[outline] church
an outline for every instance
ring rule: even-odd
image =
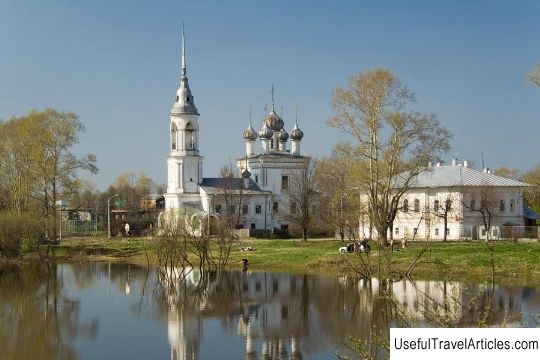
[[[307,169],[311,157],[301,155],[301,144],[304,135],[298,126],[297,119],[289,134],[285,129],[284,120],[275,112],[272,87],[272,109],[262,121],[261,129],[258,133],[252,128],[251,119],[248,127],[241,133],[245,144],[245,154],[238,157],[236,164],[240,177],[203,178],[203,160],[202,151],[199,147],[199,113],[188,83],[185,55],[185,36],[182,30],[182,46],[180,83],[170,114],[170,150],[167,162],[167,191],[165,195],[165,209],[196,215],[202,218],[234,215],[234,227],[238,229],[263,230],[279,229],[287,232],[290,225],[286,215],[297,207],[289,198],[290,177]]]

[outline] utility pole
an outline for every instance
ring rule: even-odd
[[[110,220],[110,200],[120,195],[118,194],[116,194],[108,198],[107,199],[107,222],[108,234],[107,238],[110,239],[111,237]]]

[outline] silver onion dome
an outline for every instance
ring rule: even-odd
[[[264,123],[262,128],[259,132],[259,138],[264,139],[271,139],[273,134],[273,131]]]
[[[284,124],[284,122],[282,118],[278,116],[276,112],[273,110],[265,117],[264,122],[267,127],[274,131],[279,131],[283,128]]]
[[[282,129],[279,133],[279,140],[282,141],[287,141],[289,137],[289,135],[285,129]]]
[[[257,139],[257,134],[255,130],[251,127],[251,123],[248,128],[243,132],[243,137],[245,140],[249,140],[253,141]]]
[[[242,176],[245,180],[246,179],[250,178],[251,174],[249,170],[247,168],[242,172]]]
[[[295,126],[293,130],[291,132],[290,136],[291,140],[302,140],[304,134],[298,127],[296,123]]]

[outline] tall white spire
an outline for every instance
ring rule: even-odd
[[[184,23],[182,23],[182,32],[181,51],[181,74],[182,78],[186,77],[186,72],[185,53],[185,38],[184,27]]]
[[[184,24],[182,24],[181,47],[181,65],[180,84],[178,89],[176,98],[175,102],[171,111],[172,114],[190,114],[199,115],[196,107],[194,103],[194,100],[189,87],[187,75],[187,70],[185,58],[185,39]]]

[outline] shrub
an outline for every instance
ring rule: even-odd
[[[20,213],[13,211],[0,211],[0,257],[7,258],[18,258],[21,254],[22,246],[24,241],[37,242],[43,231],[41,216],[28,212]]]

